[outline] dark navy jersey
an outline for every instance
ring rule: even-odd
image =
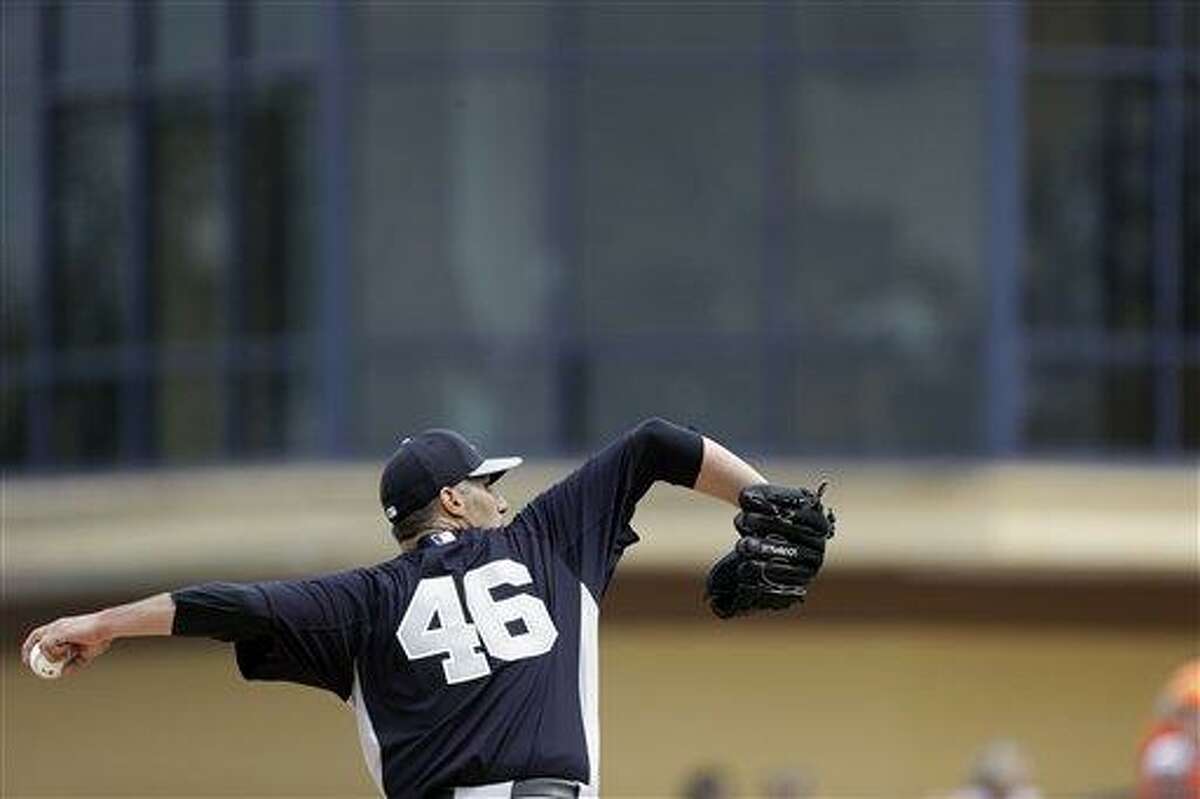
[[[418,549],[376,566],[306,580],[239,585],[211,584],[176,592],[176,632],[235,640],[238,665],[247,679],[282,680],[328,689],[353,706],[368,767],[378,786],[389,796],[411,796],[453,791],[455,796],[502,795],[508,782],[545,776],[579,782],[582,796],[597,793],[599,770],[597,608],[623,550],[639,539],[629,524],[636,504],[656,479],[693,486],[700,467],[703,446],[699,435],[654,419],[629,432],[529,503],[505,528],[430,534]]]

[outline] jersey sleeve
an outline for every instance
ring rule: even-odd
[[[284,681],[326,689],[347,700],[352,692],[355,659],[364,642],[370,618],[370,579],[365,569],[308,579],[244,584],[208,583],[172,593],[177,608],[173,634],[211,637],[234,642],[239,670],[246,679]]]
[[[630,524],[636,505],[655,481],[661,480],[688,487],[694,486],[703,456],[703,438],[695,432],[655,417],[647,420],[624,434],[586,461],[582,466],[535,498],[513,522],[544,532],[557,553],[588,587],[594,598],[601,598],[624,548],[640,540]]]

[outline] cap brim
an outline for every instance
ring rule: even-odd
[[[489,483],[499,479],[506,472],[520,465],[524,460],[519,457],[505,457],[501,458],[487,458],[474,470],[467,476],[473,478],[490,477]]]

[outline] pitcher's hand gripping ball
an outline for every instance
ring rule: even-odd
[[[60,677],[69,658],[57,661],[50,660],[42,650],[40,643],[34,645],[29,655],[29,666],[36,675],[44,679],[56,679]]]
[[[733,522],[740,536],[733,550],[714,564],[707,578],[706,598],[713,613],[722,619],[764,610],[781,610],[804,602],[808,585],[822,567],[827,540],[834,536],[836,516],[821,503],[827,483],[822,483],[816,491],[770,484],[747,486],[739,495],[740,511]]]

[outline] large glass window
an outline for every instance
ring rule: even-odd
[[[318,388],[310,352],[314,331],[314,287],[317,281],[315,219],[317,215],[313,165],[315,148],[311,94],[302,83],[288,82],[269,85],[251,95],[241,142],[245,173],[243,186],[243,248],[239,271],[241,316],[233,326],[246,360],[238,365],[232,389],[236,402],[235,421],[242,426],[234,443],[239,451],[251,453],[305,452],[314,449],[318,435],[315,426]]]
[[[513,73],[397,83],[374,81],[358,94],[362,122],[356,126],[356,261],[361,281],[358,297],[360,328],[367,338],[405,336],[444,338],[454,334],[527,335],[544,330],[550,278],[545,226],[545,86],[540,76]]]
[[[79,103],[60,108],[54,116],[55,142],[53,157],[55,163],[54,204],[54,251],[52,324],[54,348],[66,352],[87,348],[118,346],[127,327],[128,310],[124,301],[133,231],[128,213],[130,185],[128,179],[132,149],[130,116],[125,105]]]
[[[1153,327],[1152,252],[1152,122],[1153,84],[1144,80],[1061,79],[1038,77],[1028,85],[1028,203],[1025,318],[1030,325],[1038,326],[1147,331]]]
[[[56,11],[43,15],[54,19],[59,29],[57,56],[60,69],[68,75],[79,77],[95,71],[119,77],[131,62],[130,55],[134,42],[133,11],[135,4],[122,0],[89,0],[89,2],[67,2],[55,5]],[[43,10],[47,4],[41,3]]]
[[[762,256],[763,150],[761,77],[754,69],[696,75],[681,71],[656,73],[651,80],[642,70],[596,69],[588,73],[581,86],[578,112],[581,135],[578,201],[582,242],[578,263],[567,264],[580,288],[579,326],[600,341],[613,337],[748,332],[758,329]]]
[[[156,65],[162,73],[169,75],[185,74],[198,68],[215,68],[220,64],[226,48],[227,12],[234,4],[215,2],[163,2],[156,4],[154,12],[156,42],[155,47]]]
[[[535,3],[488,4],[484,3],[463,4],[368,2],[357,5],[354,16],[355,44],[371,55],[388,53],[441,51],[457,54],[508,52],[541,49],[546,43],[549,4]]]
[[[1011,4],[765,3],[203,3],[97,1],[4,3],[5,375],[0,436],[6,462],[53,464],[387,451],[398,434],[434,424],[458,425],[495,445],[550,453],[590,448],[641,416],[661,412],[720,434],[734,445],[789,452],[981,454],[1016,429],[1016,450],[1177,454],[1200,445],[1200,132],[1197,4],[1169,0]],[[1010,379],[1019,396],[994,406],[989,380]],[[1020,295],[1014,319],[996,299],[1001,285]]]
[[[220,348],[229,328],[228,207],[221,194],[222,162],[215,98],[205,95],[166,96],[158,105],[154,127],[155,225],[153,268],[154,304],[154,339],[166,345],[161,352],[156,413],[159,447],[164,457],[185,459],[211,457],[220,452],[224,441],[223,382],[219,366]]]
[[[789,151],[785,266],[779,270],[781,324],[797,333],[796,383],[788,405],[793,446],[869,451],[873,446],[890,451],[971,451],[979,445],[980,384],[983,378],[978,355],[983,335],[982,202],[982,79],[971,74],[918,69],[895,72],[840,70],[796,77],[788,92]]]
[[[1155,6],[1164,3],[1140,2],[1127,2],[1123,0],[1070,0],[1066,2],[1051,0],[1034,0],[1028,4],[1027,20],[1030,41],[1035,47],[1149,47],[1155,43]]]
[[[376,448],[422,418],[429,424],[453,415],[498,420],[508,418],[503,391],[487,391],[481,377],[470,380],[452,363],[482,357],[508,340],[527,341],[546,330],[553,270],[546,234],[545,81],[539,74],[514,71],[495,74],[469,74],[416,81],[373,80],[356,95],[361,121],[355,128],[355,262],[359,282],[356,297],[356,329],[370,366],[363,373],[363,446]],[[547,371],[530,352],[526,358],[506,365],[505,381],[522,375],[530,397],[548,394]],[[463,384],[479,388],[478,397],[450,399],[446,393]],[[519,423],[512,419],[540,441],[539,422]]]
[[[1193,70],[1184,75],[1184,90],[1182,106],[1182,153],[1183,163],[1179,175],[1180,209],[1180,250],[1181,283],[1179,317],[1183,333],[1194,335],[1200,334],[1200,70]]]
[[[753,52],[761,45],[765,21],[764,5],[718,0],[704,3],[641,3],[617,4],[602,2],[586,2],[582,11],[583,47],[594,51],[635,50],[654,52],[739,50]]]
[[[791,14],[796,44],[804,51],[907,51],[915,55],[930,52],[961,50],[968,52],[982,41],[985,33],[987,3],[883,3],[870,0],[844,0],[836,3],[822,2],[779,4]]]

